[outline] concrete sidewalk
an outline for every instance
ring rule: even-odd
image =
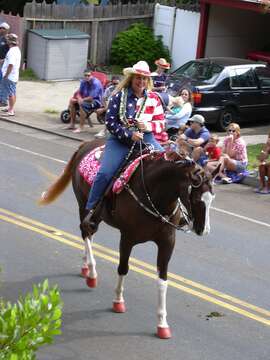
[[[94,113],[92,117],[94,128],[90,128],[86,123],[85,131],[79,134],[75,134],[71,131],[63,129],[68,126],[60,121],[60,112],[67,109],[69,99],[72,95],[79,85],[78,81],[53,82],[37,81],[19,81],[17,88],[17,101],[15,105],[15,117],[8,117],[0,113],[0,120],[18,124],[24,126],[41,130],[50,133],[80,141],[84,141],[93,139],[94,134],[102,129],[102,125],[98,123]]]
[[[95,118],[95,113],[92,117],[94,128],[90,128],[87,123],[84,132],[76,134],[68,130],[64,130],[65,125],[60,121],[60,112],[67,109],[69,99],[72,95],[79,85],[79,81],[62,81],[57,82],[35,81],[19,81],[17,89],[17,102],[15,106],[15,117],[7,117],[0,113],[0,120],[13,123],[32,128],[38,129],[45,132],[55,134],[64,137],[79,141],[93,140],[95,134],[102,129],[103,125],[99,124]],[[252,144],[265,143],[269,130],[269,126],[264,126],[253,128],[243,128],[242,133],[247,145]],[[243,183],[252,186],[257,186],[258,181],[256,176],[249,176],[244,179]],[[224,133],[220,133],[220,138],[224,137]]]

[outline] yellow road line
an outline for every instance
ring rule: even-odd
[[[175,282],[180,281],[187,285],[194,287],[224,299],[233,303],[257,312],[263,315],[270,316],[270,311],[245,302],[241,300],[194,282],[172,273],[169,273],[169,277],[177,281],[169,280],[169,285],[175,288],[207,301],[223,307],[247,317],[269,326],[270,324],[270,320],[257,315],[233,305],[220,300],[196,290]],[[0,213],[3,213],[7,215],[0,215],[0,219],[13,224],[55,240],[78,249],[83,250],[84,248],[83,244],[78,244],[78,240],[82,243],[84,242],[78,237],[55,228],[26,217],[22,216],[0,208]],[[132,262],[154,272],[154,274],[135,265],[130,264],[130,269],[136,272],[156,280],[155,267],[132,257]],[[118,253],[101,245],[95,244],[98,250],[94,250],[95,255],[113,263],[118,264]],[[62,237],[64,235],[77,241],[75,242]],[[104,250],[111,255],[104,254]],[[53,232],[49,232],[42,229],[46,229]]]

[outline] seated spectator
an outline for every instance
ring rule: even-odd
[[[189,152],[194,160],[199,163],[201,162],[201,158],[204,154],[204,148],[210,138],[210,134],[208,130],[204,125],[205,124],[205,120],[203,116],[199,114],[195,114],[189,119],[190,127],[179,137],[177,141],[179,147],[183,149],[184,151]]]
[[[183,88],[181,92],[179,97],[181,100],[182,104],[181,109],[179,105],[178,106],[179,110],[180,111],[176,111],[173,113],[167,113],[165,117],[166,127],[167,132],[169,136],[170,137],[176,135],[181,125],[185,125],[190,117],[192,112],[192,103],[191,105],[192,97],[191,90]],[[174,103],[174,99],[170,102]],[[180,104],[180,100],[178,100],[178,104],[179,104]]]
[[[219,139],[218,135],[214,134],[211,134],[208,143],[205,145],[204,150],[205,158],[203,161],[202,166],[204,166],[205,165],[207,170],[211,173],[215,169],[219,162],[222,152],[222,148],[218,147]]]
[[[110,98],[120,81],[120,80],[119,76],[113,76],[110,83],[109,84],[106,88],[103,97],[102,102],[102,106],[98,109],[97,109],[96,113],[98,117],[103,116],[105,117],[105,114],[108,107],[109,100]],[[102,138],[106,137],[107,130],[105,124],[102,130],[100,130],[96,135],[95,133],[95,138]]]
[[[100,108],[102,103],[103,89],[101,82],[97,78],[93,77],[90,70],[85,70],[84,75],[84,79],[81,81],[79,89],[73,96],[70,100],[69,105],[70,114],[71,118],[70,125],[66,129],[74,130],[72,132],[78,133],[82,131],[84,126],[85,120],[87,116],[91,112],[96,109]],[[77,104],[80,108],[80,123],[79,128],[75,129],[76,109]]]
[[[175,97],[169,96],[170,101],[169,105],[166,110],[168,114],[170,114],[174,115],[178,113],[182,108],[185,102],[182,96],[177,96]]]
[[[246,145],[244,141],[241,137],[240,130],[240,126],[236,123],[232,123],[228,126],[227,133],[228,134],[225,138],[223,144],[223,153],[221,159],[221,166],[220,171],[218,175],[221,179],[223,183],[227,184],[232,182],[232,179],[226,175],[226,171],[233,172],[237,174],[244,172],[246,169],[248,161],[247,154],[247,150]]]
[[[259,184],[260,184],[258,189],[256,189],[256,192],[260,194],[270,194],[270,161],[267,161],[268,158],[270,154],[270,133],[269,131],[268,137],[266,143],[257,158],[260,161],[259,166]]]

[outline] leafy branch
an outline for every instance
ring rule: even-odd
[[[63,303],[57,286],[50,289],[48,280],[44,280],[43,284],[33,285],[33,292],[28,294],[23,299],[22,297],[14,304],[2,300],[0,303],[0,360],[32,360],[36,359],[35,353],[39,347],[45,344],[51,344],[55,335],[61,335],[61,320]]]

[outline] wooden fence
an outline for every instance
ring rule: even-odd
[[[24,16],[26,24],[26,30],[31,29],[77,29],[90,35],[89,53],[88,57],[93,64],[105,64],[109,62],[110,52],[112,42],[117,33],[127,29],[132,23],[139,22],[143,22],[150,27],[152,24],[155,3],[148,1],[133,3],[102,6],[88,5],[81,5],[75,6],[65,5],[47,4],[44,0],[43,4],[34,2],[25,4],[24,11]]]

